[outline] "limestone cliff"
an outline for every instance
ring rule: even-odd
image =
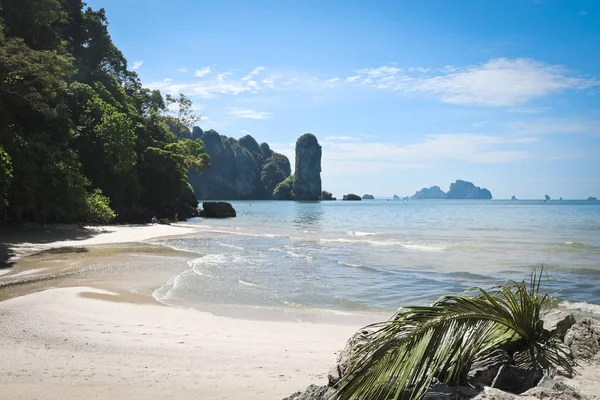
[[[297,139],[295,153],[295,176],[293,184],[293,192],[295,200],[319,200],[322,194],[321,179],[321,163],[322,149],[314,135],[307,133]]]
[[[238,140],[218,134],[214,129],[204,132],[196,126],[191,133],[191,137],[203,140],[206,152],[210,157],[210,167],[202,172],[190,171],[189,180],[199,200],[251,200],[272,199],[272,193],[276,186],[291,174],[290,161],[283,155],[272,151],[266,143],[258,144],[252,136],[246,135]]]

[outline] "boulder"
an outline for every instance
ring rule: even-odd
[[[344,195],[343,196],[343,200],[348,201],[360,201],[361,199],[361,197],[355,194],[351,193],[350,194]]]
[[[422,400],[467,400],[472,398],[480,392],[478,390],[471,387],[461,386],[457,386],[453,387],[443,384],[435,384],[430,386],[426,393],[423,395]]]
[[[494,388],[516,394],[520,394],[536,386],[542,377],[540,373],[536,371],[523,369],[512,365],[503,365],[499,370],[491,385],[492,388]]]
[[[332,395],[334,390],[327,386],[320,386],[312,384],[303,392],[297,392],[283,399],[284,400],[329,400]]]
[[[333,386],[347,373],[351,358],[355,355],[356,351],[360,349],[364,344],[368,342],[370,333],[373,333],[374,329],[363,328],[354,334],[348,341],[344,349],[340,353],[337,358],[337,364],[329,371],[328,378],[329,386]]]
[[[475,361],[467,375],[467,382],[474,387],[478,387],[491,386],[500,369],[504,365],[509,365],[513,364],[513,360],[507,352],[501,349],[495,349],[484,355],[481,358]]]
[[[321,179],[321,163],[322,149],[314,135],[307,133],[297,139],[295,153],[295,167],[293,189],[293,193],[296,200],[319,200],[322,194]]]
[[[581,321],[576,323],[569,329],[564,338],[564,342],[570,349],[574,358],[577,359],[593,359],[600,351],[600,322],[597,321],[590,318],[583,318]]]
[[[544,322],[544,328],[549,332],[551,336],[558,335],[562,340],[565,336],[568,331],[576,322],[574,315],[565,311],[557,309],[552,309],[543,316],[542,318]]]
[[[224,202],[203,202],[202,204],[203,210],[199,212],[200,217],[209,218],[221,218],[236,217],[236,212],[230,203]]]
[[[587,400],[586,396],[579,393],[573,388],[562,382],[553,379],[545,375],[540,381],[537,386],[521,394],[522,397],[549,400]]]
[[[505,392],[501,390],[490,387],[485,387],[483,391],[473,398],[473,400],[521,400],[521,397],[510,393]]]

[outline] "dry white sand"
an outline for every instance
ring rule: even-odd
[[[326,372],[335,361],[336,353],[359,326],[246,320],[215,316],[207,313],[152,304],[137,304],[118,294],[85,287],[74,287],[49,290],[0,302],[0,398],[12,399],[144,399],[157,396],[169,399],[280,399],[312,383],[326,384]]]

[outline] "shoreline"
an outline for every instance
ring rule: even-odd
[[[380,317],[313,310],[291,310],[246,306],[208,305],[207,310],[165,305],[152,297],[152,287],[188,266],[185,261],[198,255],[143,241],[155,238],[178,236],[202,231],[188,226],[117,226],[106,233],[81,236],[81,230],[68,228],[46,228],[28,241],[14,235],[7,248],[12,249],[11,266],[0,271],[0,316],[4,326],[0,331],[0,351],[7,356],[0,363],[0,383],[6,396],[16,399],[67,399],[88,396],[99,399],[144,399],[157,394],[179,399],[273,399],[282,398],[316,381],[327,382],[327,369],[335,364],[336,356],[356,330]],[[51,241],[52,234],[60,240]]]

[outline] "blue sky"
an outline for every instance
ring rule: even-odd
[[[333,1],[292,1],[94,0],[87,3],[94,8],[106,8],[111,36],[147,87],[160,89],[164,94],[182,92],[191,98],[203,120],[197,125],[236,138],[248,133],[293,159],[295,139],[307,131],[316,135],[323,147],[322,186],[339,197],[344,193],[371,193],[377,196],[408,195],[425,186],[439,185],[444,190],[456,179],[469,180],[492,191],[495,198],[541,198],[545,194],[558,198],[600,197],[600,1],[507,0],[503,1]]]

